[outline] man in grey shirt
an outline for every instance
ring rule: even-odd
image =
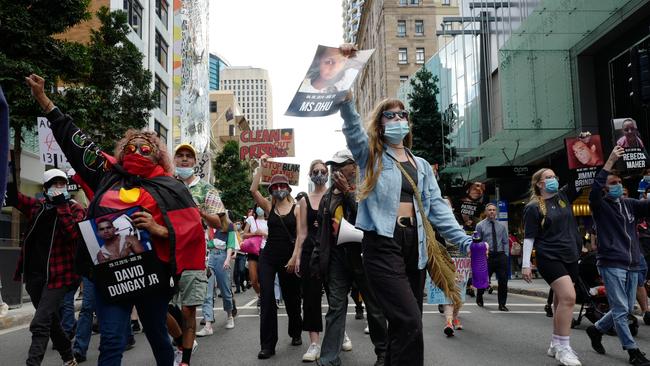
[[[485,210],[486,218],[479,222],[476,227],[476,230],[489,245],[488,266],[488,278],[491,278],[492,274],[496,273],[498,284],[498,302],[500,311],[509,311],[506,306],[507,294],[507,274],[509,250],[508,235],[507,228],[496,220],[497,214],[497,209],[496,205],[492,203],[487,203]],[[483,297],[484,289],[479,289],[476,301],[478,306],[483,306]]]

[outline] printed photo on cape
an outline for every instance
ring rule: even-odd
[[[131,255],[140,254],[152,249],[149,233],[145,230],[137,229],[132,221],[131,217],[134,213],[143,211],[139,205],[125,210],[91,219],[85,220],[79,223],[79,227],[91,258],[95,265],[120,259]]]
[[[330,115],[338,111],[348,92],[359,73],[375,50],[368,50],[356,51],[352,57],[347,57],[342,54],[339,48],[319,45],[317,49],[313,60],[307,72],[305,77],[286,112],[284,115],[304,117],[314,117]]]
[[[622,172],[626,176],[635,175],[646,169],[648,165],[648,156],[647,151],[639,133],[637,124],[635,120],[631,118],[614,118],[612,122],[613,133],[615,145],[624,148],[624,152],[623,157],[616,162],[614,169]]]

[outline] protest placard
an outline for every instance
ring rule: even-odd
[[[635,175],[643,172],[648,165],[648,154],[643,142],[638,131],[637,125],[635,120],[631,118],[617,118],[612,120],[612,125],[614,132],[615,145],[624,148],[624,153],[622,159],[619,159],[613,167],[620,172],[625,176]]]
[[[54,137],[48,120],[44,117],[38,117],[37,120],[39,145],[40,159],[43,164],[53,166],[57,168],[69,168],[70,166],[63,152]]]
[[[265,154],[269,157],[291,157],[295,156],[294,138],[294,133],[293,129],[266,129],[262,130],[250,130],[241,132],[239,142],[241,160],[252,159],[256,159]]]
[[[269,184],[273,175],[278,174],[284,174],[289,179],[289,184],[295,186],[299,185],[300,164],[295,164],[287,163],[270,161],[262,162],[262,184]]]
[[[600,137],[599,135],[592,135],[590,132],[586,131],[580,133],[576,138],[566,138],[565,143],[566,153],[568,161],[568,166],[570,170],[570,179],[574,181],[575,188],[582,188],[591,186],[598,170],[604,164],[604,160]]]
[[[452,257],[452,261],[454,262],[456,268],[457,288],[460,294],[461,302],[465,302],[466,293],[465,289],[471,273],[471,259],[468,257]],[[444,293],[443,291],[432,283],[431,278],[427,275],[426,283],[427,285],[428,293],[427,300],[429,304],[451,304],[452,302]]]

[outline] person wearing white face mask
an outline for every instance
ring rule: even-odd
[[[581,240],[572,211],[572,202],[580,195],[574,187],[569,185],[559,188],[558,179],[552,169],[543,168],[534,173],[531,180],[531,198],[524,210],[524,227],[525,231],[522,264],[522,274],[525,281],[532,282],[532,274],[530,261],[533,245],[536,249],[537,267],[539,272],[554,292],[553,331],[551,343],[546,355],[556,358],[561,365],[582,365],[570,345],[571,324],[573,317],[573,309],[576,299],[574,284],[578,279],[578,262]]]
[[[600,172],[596,175],[589,198],[590,206],[598,235],[598,246],[597,263],[599,272],[605,285],[610,311],[592,326],[586,329],[591,342],[592,347],[598,354],[606,353],[601,341],[604,333],[614,327],[623,348],[629,353],[629,364],[650,366],[650,362],[640,350],[632,335],[628,325],[628,315],[634,309],[636,291],[641,271],[640,260],[641,255],[638,235],[636,228],[637,218],[650,216],[650,201],[622,197],[623,189],[621,177],[611,171],[615,163],[624,153],[624,147],[616,146]]]
[[[50,337],[66,366],[78,365],[73,356],[72,345],[61,326],[59,315],[59,306],[68,290],[78,287],[79,277],[74,272],[74,260],[77,239],[80,238],[77,223],[83,220],[86,212],[83,207],[71,199],[66,188],[68,182],[66,174],[57,168],[45,171],[43,178],[45,198],[39,199],[28,197],[19,192],[16,208],[23,213],[30,222],[14,278],[16,281],[22,280],[35,308],[35,313],[30,325],[32,340],[28,354],[27,365],[41,365]]]

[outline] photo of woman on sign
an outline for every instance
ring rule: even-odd
[[[623,120],[621,128],[623,135],[617,140],[616,145],[625,148],[631,148],[633,147],[644,148],[644,144],[640,138],[635,120],[627,118]]]
[[[309,69],[308,73],[299,90],[300,92],[311,93],[334,93],[349,89],[360,70],[352,66],[353,62],[351,59],[343,55],[338,48],[319,46],[313,62]],[[362,63],[357,66],[362,66]]]

